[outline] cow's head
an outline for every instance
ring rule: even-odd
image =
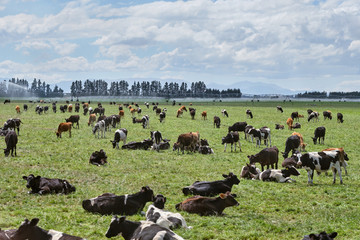
[[[243,167],[241,171],[241,178],[244,178],[249,179],[253,178],[253,176],[258,174],[257,169],[256,171],[256,166],[251,164],[246,163],[246,166]]]
[[[144,194],[145,196],[145,200],[148,201],[153,201],[154,197],[153,191],[149,186],[145,186],[143,187],[142,187],[140,192]]]
[[[116,216],[114,216],[111,221],[110,225],[105,235],[108,238],[110,238],[118,235],[125,231],[128,227],[125,221],[126,221],[126,217],[124,216],[123,216],[119,218]]]
[[[175,142],[173,146],[173,151],[178,150],[180,146],[181,145],[177,142]]]
[[[6,157],[8,157],[10,153],[10,149],[6,149],[8,148],[4,149],[5,158]]]
[[[58,139],[60,137],[60,133],[58,131],[55,132],[57,137]]]
[[[317,138],[316,137],[312,137],[314,145],[315,144],[316,146],[317,142]]]
[[[112,143],[114,149],[116,146],[116,141],[114,141],[110,140],[111,144]]]
[[[223,177],[230,181],[230,183],[238,185],[240,182],[240,181],[237,176],[238,175],[236,175],[231,172],[230,171],[228,175],[224,174],[222,174]]]
[[[41,176],[37,176],[36,178],[33,174],[28,175],[30,176],[23,176],[22,178],[27,181],[27,183],[26,187],[29,188],[38,188],[40,184],[40,182]]]
[[[208,139],[201,139],[200,141],[200,145],[203,146],[209,146],[209,144],[207,140]]]
[[[297,159],[297,162],[296,167],[298,168],[302,167],[302,163],[301,159],[302,155],[301,153],[297,153],[293,155],[296,155]]]
[[[164,195],[159,194],[155,196],[154,199],[154,206],[160,209],[164,209],[164,206],[166,201],[166,197],[162,196]]]
[[[236,201],[235,197],[237,196],[235,194],[231,194],[229,191],[225,193],[221,193],[219,196],[221,200],[222,198],[225,202],[225,206],[228,207],[233,206],[237,206],[240,204]]]
[[[25,220],[15,232],[12,236],[12,239],[38,239],[42,237],[38,235],[41,234],[41,232],[42,232],[40,228],[36,226],[39,221],[39,219],[37,218],[35,218],[30,221],[27,219],[25,219]]]
[[[255,156],[253,155],[249,155],[246,157],[248,157],[250,164],[255,164],[256,160],[255,162]]]

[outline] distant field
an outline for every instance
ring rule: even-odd
[[[86,212],[81,205],[82,200],[95,197],[107,191],[119,195],[136,193],[144,186],[150,186],[156,194],[164,194],[167,198],[166,209],[176,212],[174,205],[187,198],[182,194],[182,188],[198,180],[220,180],[223,173],[233,172],[239,176],[241,169],[248,161],[247,156],[261,151],[253,143],[244,141],[244,133],[240,133],[243,152],[230,152],[229,145],[226,153],[220,139],[227,134],[227,127],[238,121],[244,121],[258,128],[265,126],[271,127],[272,144],[284,151],[286,138],[293,132],[289,130],[274,130],[275,123],[285,124],[286,120],[294,110],[307,117],[306,109],[310,108],[321,113],[320,121],[308,123],[306,119],[299,119],[303,128],[295,130],[302,134],[307,145],[307,151],[318,151],[330,147],[344,147],[350,158],[347,176],[343,175],[344,184],[340,186],[338,175],[336,184],[332,185],[332,174],[314,176],[314,186],[307,185],[307,173],[302,168],[296,183],[280,183],[243,180],[233,188],[240,206],[225,209],[224,216],[203,217],[182,212],[191,230],[178,229],[174,231],[185,239],[203,240],[212,239],[274,239],[301,239],[305,234],[338,231],[338,239],[360,239],[360,177],[358,173],[360,168],[358,148],[360,135],[359,112],[359,103],[329,102],[194,102],[193,106],[197,111],[195,120],[191,120],[189,113],[185,112],[182,118],[176,118],[176,110],[180,107],[161,101],[159,106],[168,108],[165,123],[161,124],[151,107],[147,110],[142,100],[139,104],[145,114],[150,115],[150,129],[144,129],[138,124],[133,124],[128,110],[125,110],[125,116],[120,127],[128,129],[128,141],[140,141],[150,137],[150,131],[160,130],[164,138],[171,139],[171,147],[180,133],[199,130],[201,138],[206,138],[214,151],[215,155],[201,155],[197,153],[179,153],[169,150],[158,152],[138,150],[134,151],[113,149],[109,141],[113,139],[114,131],[106,133],[106,139],[96,139],[87,125],[88,117],[80,113],[80,129],[73,129],[71,139],[66,131],[62,138],[57,139],[55,133],[59,123],[72,114],[49,111],[47,114],[37,115],[34,111],[36,104],[28,103],[29,110],[17,116],[14,106],[18,105],[23,109],[23,102],[14,102],[4,105],[1,101],[0,106],[0,122],[19,117],[24,122],[21,127],[17,152],[18,156],[5,158],[3,153],[0,154],[0,228],[5,229],[17,228],[25,218],[31,219],[35,217],[40,219],[39,226],[45,229],[53,229],[92,240],[106,239],[105,234],[111,220],[111,216],[101,216]],[[76,192],[68,195],[29,195],[22,176],[32,174],[45,177],[66,179],[76,187]],[[108,156],[108,166],[97,167],[88,163],[92,151],[104,149]],[[317,126],[326,126],[325,145],[314,145],[311,138]],[[118,106],[103,102],[106,115],[118,114]],[[333,120],[323,120],[322,114],[323,110],[331,110],[334,116]],[[221,117],[221,129],[213,128],[213,115]],[[343,124],[336,123],[336,112],[342,112],[345,120]],[[254,115],[253,119],[246,118],[245,109],[251,109]],[[127,218],[134,221],[144,220],[144,216],[136,215]],[[201,113],[204,109],[208,114],[208,121],[201,120]],[[224,107],[228,110],[229,118],[223,117],[220,112]],[[276,105],[283,105],[284,113],[276,112]],[[0,147],[5,148],[4,136],[0,138]],[[120,235],[112,239],[124,239]],[[280,155],[279,167],[283,159]],[[57,107],[65,102],[58,102]]]

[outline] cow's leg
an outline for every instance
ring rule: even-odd
[[[224,153],[225,152],[226,152],[227,143],[225,143]]]
[[[312,170],[310,170],[306,173],[308,173],[308,184],[312,184],[313,182],[313,175],[314,171]]]
[[[241,144],[239,139],[238,144],[239,142],[239,148],[240,150],[238,151],[242,152],[241,148]],[[235,144],[236,144],[236,143],[235,142]]]
[[[233,143],[231,143],[231,152],[233,152]]]
[[[69,130],[69,136],[71,139],[71,130]]]
[[[268,139],[270,142],[270,148],[272,145],[271,140],[271,136],[269,132]]]

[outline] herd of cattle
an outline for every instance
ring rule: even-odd
[[[242,152],[239,133],[244,131],[244,140],[254,142],[260,148],[263,140],[265,148],[253,155],[248,156],[249,162],[242,168],[240,177],[246,179],[281,182],[296,182],[290,176],[300,176],[299,168],[304,167],[308,174],[308,183],[312,185],[314,172],[320,173],[333,170],[333,183],[335,183],[337,172],[342,183],[341,166],[347,175],[346,165],[349,159],[343,148],[337,148],[325,149],[319,152],[312,152],[302,153],[305,149],[306,145],[301,134],[295,132],[286,139],[282,165],[285,169],[278,169],[279,149],[271,144],[271,129],[266,126],[258,129],[244,122],[235,122],[228,130],[222,141],[226,151],[227,144],[231,144],[231,152],[235,143]],[[149,186],[143,186],[139,192],[133,194],[117,195],[108,192],[96,197],[83,200],[82,206],[86,211],[102,215],[122,215],[122,217],[113,217],[105,236],[109,238],[121,234],[125,240],[136,239],[184,239],[172,231],[180,227],[191,229],[181,214],[164,210],[166,199],[162,194],[155,195]],[[191,186],[187,186],[182,189],[184,195],[194,195],[175,205],[176,210],[198,214],[202,216],[213,215],[222,215],[225,208],[238,205],[235,194],[231,192],[233,185],[237,185],[241,182],[234,173],[223,174],[224,179],[210,182],[206,181],[196,181]],[[128,108],[134,124],[140,123],[143,128],[148,128],[150,119],[148,114],[137,120],[134,113],[142,114],[141,108],[136,103],[119,105],[119,114],[106,117],[105,110],[100,103],[96,109],[89,107],[89,103],[83,103],[83,115],[89,114],[88,126],[92,125],[92,131],[95,136],[105,138],[106,131],[119,127],[124,116],[124,107]],[[45,239],[83,239],[52,230],[47,231],[37,226],[39,219],[35,218],[30,221],[26,219],[18,229],[0,230],[0,240]],[[120,128],[115,131],[114,140],[110,140],[113,147],[119,149],[119,141],[123,142],[122,149],[152,149],[157,151],[171,148],[169,140],[163,139],[160,131],[150,131],[150,138],[139,142],[126,142],[129,131],[125,128]],[[66,180],[47,178],[31,174],[22,178],[27,181],[26,187],[31,189],[30,194],[44,194],[55,193],[70,194],[77,189]],[[196,152],[204,154],[214,154],[206,139],[201,139],[199,132],[189,132],[179,135],[177,140],[173,145],[173,150]],[[5,138],[6,145],[5,156],[16,154],[16,147],[22,121],[18,118],[12,118],[6,121],[0,132]],[[79,128],[80,115],[72,115],[59,125],[55,135],[61,138],[61,134],[68,131],[71,138],[71,130],[74,125]],[[102,149],[91,154],[89,162],[100,167],[108,162],[106,152]],[[147,221],[135,222],[127,220],[125,216],[141,213],[147,202],[154,202],[149,206],[145,215]],[[315,129],[313,140],[314,144],[324,144],[326,128],[322,126]],[[290,130],[302,127],[298,122],[294,124],[294,120],[305,117],[294,111],[286,122]],[[332,239],[336,237],[336,232],[329,234],[322,232],[318,234],[309,234],[303,239]],[[164,123],[167,110],[159,108],[157,104],[153,104],[153,110],[159,118],[160,123]],[[308,121],[319,121],[319,113],[308,109]],[[37,114],[48,112],[48,106],[38,106],[34,109]],[[72,112],[72,104],[59,106],[61,112]],[[182,105],[176,112],[176,117],[181,117],[188,109]],[[219,116],[214,116],[214,128],[220,128],[221,121]],[[332,118],[331,111],[323,112],[324,120]],[[189,107],[190,116],[193,120],[197,109]],[[337,113],[338,122],[343,123],[343,114]],[[255,117],[249,108],[245,114],[250,118]],[[75,112],[80,112],[80,103],[75,103]],[[201,115],[202,119],[207,120],[207,112],[203,111]],[[229,117],[228,113],[224,108],[221,112],[224,117]],[[284,125],[276,124],[275,129],[284,129]],[[58,110],[54,102],[52,107],[54,114]],[[282,107],[277,105],[277,110],[283,113]],[[15,111],[20,114],[20,107],[16,106]],[[28,106],[24,103],[23,109],[27,112]],[[261,165],[261,170],[255,166],[256,162]],[[149,108],[149,103],[145,103],[145,107]]]

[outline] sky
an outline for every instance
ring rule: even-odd
[[[78,0],[71,1],[59,0],[0,0],[0,77],[6,79],[12,78],[39,79],[48,83],[92,79],[101,79],[115,81],[133,79],[181,81],[191,82],[202,81],[207,84],[216,83],[226,86],[243,81],[271,83],[294,91],[360,91],[360,0],[218,0],[166,1],[136,0],[132,1]]]

